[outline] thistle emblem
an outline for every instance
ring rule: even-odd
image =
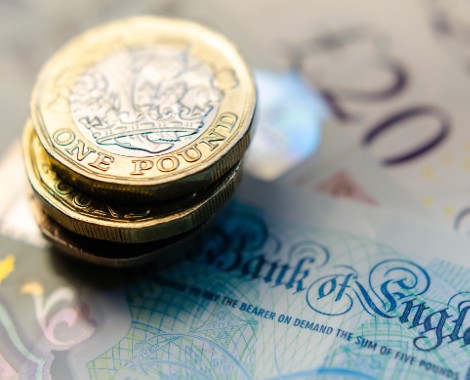
[[[216,84],[214,73],[209,66],[190,55],[188,51],[162,46],[154,46],[115,53],[87,70],[76,81],[70,96],[70,100],[72,115],[77,126],[89,139],[100,145],[106,145],[108,150],[133,155],[137,153],[141,155],[157,154],[169,151],[192,142],[213,119],[220,104],[223,94]]]

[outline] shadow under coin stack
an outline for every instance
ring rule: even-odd
[[[32,200],[35,217],[44,235],[60,251],[83,260],[109,266],[131,266],[162,258],[191,243],[191,237],[232,195],[241,177],[241,161],[250,141],[250,133],[256,100],[256,94],[251,71],[233,44],[220,35],[196,24],[184,21],[151,17],[137,17],[118,21],[95,28],[73,39],[51,58],[40,73],[32,95],[30,120],[26,124],[23,140],[26,169],[33,192]]]

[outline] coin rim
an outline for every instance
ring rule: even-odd
[[[194,185],[195,189],[199,189],[218,179],[241,158],[248,147],[251,137],[250,131],[256,105],[256,88],[251,69],[234,44],[218,33],[195,23],[176,19],[147,16],[142,16],[119,20],[96,27],[72,39],[47,62],[40,73],[32,94],[30,106],[31,110],[31,116],[36,131],[42,144],[52,159],[52,163],[58,172],[76,186],[92,193],[102,193],[111,195],[119,199],[128,199],[130,194],[140,194],[157,199],[166,199],[183,194],[187,191],[187,185]],[[42,88],[49,79],[48,72],[51,67],[60,66],[62,60],[61,53],[80,43],[81,39],[99,32],[108,28],[121,28],[127,25],[133,25],[144,23],[164,23],[168,25],[175,24],[189,32],[194,31],[207,36],[208,40],[216,42],[238,59],[236,63],[237,75],[243,78],[246,89],[245,99],[253,99],[242,107],[242,112],[237,121],[237,127],[219,147],[205,157],[183,169],[177,169],[170,174],[158,172],[158,176],[150,178],[145,177],[113,176],[95,172],[59,151],[51,141],[42,117],[41,112],[36,106],[40,101]],[[196,143],[217,124],[218,118],[224,111],[221,105],[213,121],[199,137],[186,146],[172,153],[173,154]],[[130,162],[134,159],[156,159],[165,155],[157,155],[145,157],[122,156],[114,153],[113,157],[122,157]],[[82,138],[82,133],[73,122],[66,126]],[[95,148],[101,149],[92,143]]]

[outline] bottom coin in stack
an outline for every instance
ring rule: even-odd
[[[33,214],[44,237],[58,252],[70,257],[83,261],[103,266],[119,268],[136,267],[153,262],[163,265],[168,265],[185,257],[194,247],[194,242],[205,229],[206,223],[190,231],[174,237],[154,242],[129,244],[117,243],[80,236],[62,227],[44,212],[39,202],[32,196]]]

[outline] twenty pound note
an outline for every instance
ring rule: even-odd
[[[412,379],[421,378],[464,379],[470,376],[470,241],[465,237],[375,209],[341,201],[332,201],[293,189],[246,180],[236,198],[224,209],[183,261],[166,268],[148,268],[139,273],[110,272],[72,264],[46,251],[2,238],[0,252],[0,378],[109,379],[200,378],[257,379],[351,378],[358,379]]]

